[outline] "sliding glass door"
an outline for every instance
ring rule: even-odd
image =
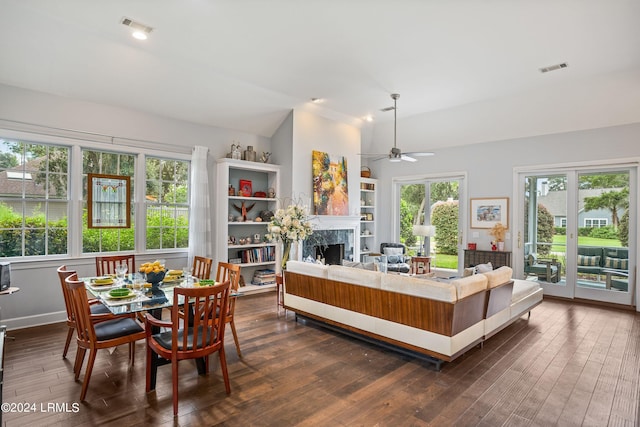
[[[636,241],[629,236],[635,236],[636,218],[636,179],[637,167],[623,167],[568,169],[551,173],[525,173],[518,175],[522,190],[517,256],[522,258],[519,274],[528,280],[537,280],[544,289],[545,294],[569,298],[580,298],[628,305],[632,304],[635,277]]]
[[[461,229],[460,222],[459,205],[461,182],[461,178],[423,178],[398,182],[396,188],[399,197],[398,212],[398,241],[406,246],[408,254],[412,256],[421,255],[431,257],[431,268],[458,270]],[[434,227],[419,227],[425,225]]]

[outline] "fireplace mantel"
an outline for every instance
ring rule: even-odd
[[[353,259],[359,259],[360,249],[359,245],[360,241],[359,237],[360,220],[360,216],[326,216],[314,216],[310,219],[313,229],[325,233],[333,231],[331,230],[341,231],[346,230],[349,235],[347,244],[346,253],[352,251]],[[295,255],[292,259],[302,260],[304,255],[304,245],[302,242],[297,249]],[[337,242],[329,241],[326,243],[335,243]],[[343,241],[338,242],[343,244]]]

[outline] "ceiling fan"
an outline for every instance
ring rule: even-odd
[[[380,110],[384,112],[394,110],[394,142],[393,146],[388,153],[376,154],[363,154],[367,157],[378,157],[372,160],[375,161],[381,160],[387,158],[392,162],[408,161],[413,162],[418,161],[413,157],[433,156],[434,152],[412,152],[402,153],[401,149],[397,148],[396,142],[397,136],[397,100],[401,95],[394,93],[390,95],[394,102],[394,106],[387,107]]]

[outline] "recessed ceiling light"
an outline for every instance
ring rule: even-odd
[[[363,118],[366,122],[373,122],[373,120],[374,120],[372,115],[368,115]]]
[[[147,34],[141,31],[134,31],[132,34],[133,37],[139,40],[145,40],[148,38]]]
[[[144,24],[134,21],[129,18],[123,17],[121,21],[122,24],[129,27],[133,30],[132,35],[135,38],[139,40],[146,40],[148,36],[153,30],[153,28]]]
[[[320,98],[311,98],[311,102],[316,103],[316,104],[324,102],[324,99]]]

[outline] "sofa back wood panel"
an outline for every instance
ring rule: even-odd
[[[485,307],[486,292],[477,293],[452,303],[440,301],[363,286],[344,283],[328,279],[313,277],[286,271],[285,276],[286,293],[363,314],[447,336],[453,336],[483,319]]]
[[[514,282],[510,281],[502,285],[490,289],[487,300],[487,307],[485,311],[485,319],[509,307],[512,301],[513,288]]]

